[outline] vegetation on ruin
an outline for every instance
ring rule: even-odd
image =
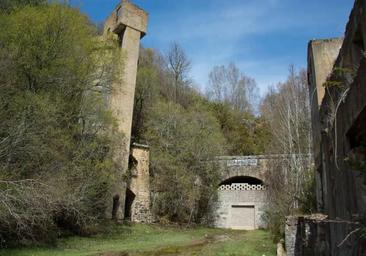
[[[215,255],[220,256],[239,255],[244,256],[263,255],[270,256],[275,255],[275,245],[270,241],[268,232],[260,230],[254,231],[236,231],[217,229],[212,229],[200,227],[192,229],[183,228],[141,225],[136,224],[131,226],[123,225],[111,226],[103,233],[95,236],[83,238],[78,237],[62,239],[56,248],[43,247],[18,249],[0,251],[0,255],[17,256],[35,255],[40,256],[74,256],[99,255],[103,256],[120,255],[132,256],[155,255],[159,256],[168,255]]]

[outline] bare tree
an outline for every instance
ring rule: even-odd
[[[271,88],[265,97],[261,105],[261,111],[263,115],[272,128],[272,142],[268,147],[268,153],[281,154],[287,155],[277,164],[271,164],[271,170],[268,174],[267,181],[269,182],[271,207],[270,212],[272,220],[276,220],[284,221],[284,217],[300,210],[311,211],[312,202],[310,202],[312,196],[310,195],[313,177],[313,172],[311,169],[311,130],[309,98],[307,87],[307,79],[306,72],[302,69],[298,74],[295,70],[293,66],[290,66],[288,78],[286,82],[278,84],[276,88]]]
[[[219,102],[225,103],[229,105],[234,109],[241,112],[253,112],[256,104],[257,94],[257,88],[255,80],[251,78],[246,76],[237,68],[235,64],[232,63],[227,66],[215,66],[209,75],[209,87],[207,90],[206,94],[209,99]]]
[[[166,60],[168,69],[171,73],[173,80],[175,90],[174,97],[175,98],[175,102],[177,102],[178,98],[179,91],[185,84],[188,80],[188,72],[190,71],[191,67],[191,62],[182,48],[178,43],[174,42],[170,45],[170,46],[169,50],[166,56]]]

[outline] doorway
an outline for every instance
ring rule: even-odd
[[[125,206],[125,210],[124,215],[126,220],[131,220],[131,215],[132,205],[136,196],[128,187],[126,191]]]
[[[255,228],[255,209],[254,205],[245,206],[241,205],[232,205],[231,209],[230,224],[230,228],[232,229],[247,230],[254,230]]]

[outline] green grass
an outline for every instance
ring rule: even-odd
[[[117,256],[149,256],[173,255],[232,256],[275,256],[275,247],[266,231],[259,230],[255,231],[238,231],[206,228],[184,229],[135,224],[130,226],[121,225],[104,234],[87,238],[75,237],[59,240],[58,245],[54,247],[25,248],[21,249],[4,250],[0,251],[0,256],[84,256],[88,255]]]

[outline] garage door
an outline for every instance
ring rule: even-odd
[[[231,223],[230,228],[235,229],[250,230],[254,230],[255,228],[255,210],[254,206],[242,206],[232,205],[231,210],[231,219],[230,217]]]

